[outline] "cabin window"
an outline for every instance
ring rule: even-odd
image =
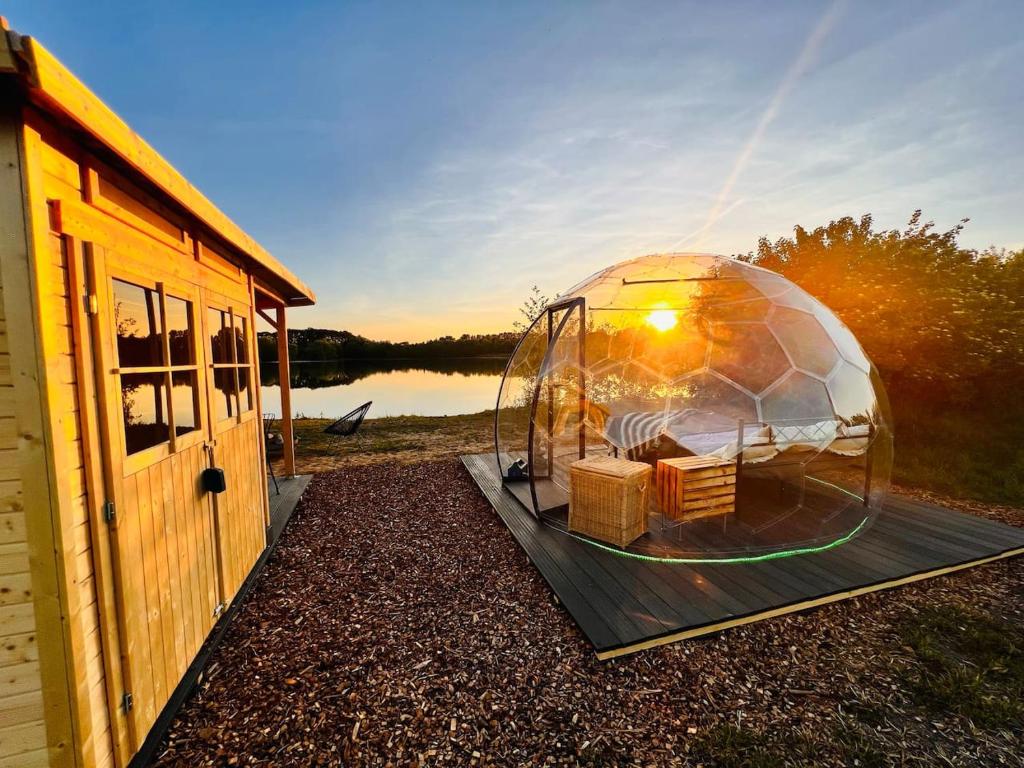
[[[235,316],[235,341],[239,399],[239,410],[243,413],[252,410],[253,404],[251,376],[250,377],[251,363],[249,356],[249,341],[248,326],[245,317]]]
[[[167,323],[170,352],[170,365],[175,366],[192,366],[195,362],[191,315],[191,304],[184,300],[171,296],[166,296]]]
[[[230,311],[210,307],[208,318],[213,369],[215,410],[217,422],[251,411],[253,407],[252,378],[251,373],[252,364],[249,353],[249,333],[247,319]]]
[[[119,368],[160,366],[162,362],[162,348],[159,297],[156,291],[114,279],[114,293],[115,297],[114,316],[117,334]]]
[[[145,287],[117,279],[113,279],[114,315],[126,453],[131,455],[164,443],[174,443],[172,438],[198,430],[198,371],[195,359],[193,303],[164,292],[162,286]]]

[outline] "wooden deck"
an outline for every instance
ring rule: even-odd
[[[474,480],[601,657],[608,658],[892,587],[1024,553],[1024,530],[965,514],[892,496],[872,526],[848,543],[827,551],[753,563],[731,564],[666,564],[630,558],[583,542],[537,520],[501,484],[493,454],[461,457]]]
[[[269,493],[270,525],[268,531],[268,544],[273,544],[279,537],[296,506],[303,492],[311,480],[313,475],[299,475],[289,478],[278,478],[279,494],[276,490],[273,481],[268,478]]]

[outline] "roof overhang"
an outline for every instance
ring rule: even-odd
[[[91,137],[132,170],[142,176],[203,225],[240,252],[257,281],[263,284],[287,306],[307,306],[315,303],[315,296],[311,289],[247,234],[192,185],[166,160],[137,134],[35,39],[8,30],[0,36],[0,73],[16,74],[30,103],[39,109],[73,125]]]

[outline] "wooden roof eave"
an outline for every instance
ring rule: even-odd
[[[144,177],[213,232],[242,253],[258,282],[266,284],[290,306],[307,306],[316,303],[315,295],[310,288],[247,234],[192,185],[167,161],[137,134],[35,39],[9,30],[0,42],[0,71],[12,71],[6,64],[17,62],[18,74],[32,103],[44,111],[69,120],[102,144],[132,169]]]

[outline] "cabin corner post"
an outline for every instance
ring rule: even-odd
[[[40,313],[40,289],[37,260],[47,234],[47,206],[42,196],[38,135],[25,126],[22,111],[8,106],[0,111],[0,170],[4,175],[0,203],[0,280],[4,288],[5,325],[19,332],[7,334],[16,440],[15,450],[21,489],[20,502],[12,503],[12,509],[25,513],[25,558],[31,585],[32,625],[37,645],[40,706],[39,715],[44,725],[37,740],[32,740],[28,751],[45,750],[47,763],[56,766],[76,766],[77,706],[71,663],[66,582],[66,541],[63,535],[52,440],[54,414],[50,407],[43,318]],[[18,723],[29,729],[33,723]]]
[[[286,310],[284,306],[276,307],[278,358],[283,448],[284,476],[289,477],[295,477],[295,457],[291,402],[290,395],[290,364]]]

